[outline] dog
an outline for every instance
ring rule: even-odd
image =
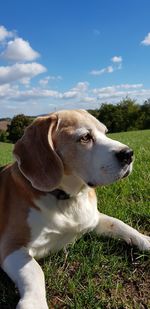
[[[118,237],[130,244],[136,245],[141,250],[150,250],[150,237],[146,236],[119,220],[101,213],[97,210],[97,201],[94,187],[110,184],[129,175],[132,171],[133,159],[133,151],[125,145],[106,136],[107,128],[85,110],[67,110],[49,114],[48,116],[39,117],[26,129],[22,138],[15,144],[13,153],[15,158],[15,162],[3,168],[0,174],[0,262],[2,268],[14,282],[19,289],[20,297],[17,309],[47,309],[44,275],[41,268],[34,257],[39,258],[47,255],[49,251],[56,251],[73,242],[82,235],[93,230],[99,235],[104,235],[112,237]]]

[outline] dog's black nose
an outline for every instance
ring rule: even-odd
[[[129,148],[125,148],[121,150],[115,154],[117,158],[120,162],[120,163],[125,164],[130,164],[133,160],[133,150]]]

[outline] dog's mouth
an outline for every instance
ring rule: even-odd
[[[127,178],[125,177],[129,176],[132,171],[132,163],[126,166],[128,167],[124,170],[123,169],[123,173],[121,173],[121,178],[120,176],[121,180],[123,178]]]
[[[127,177],[130,173],[130,170],[127,170],[123,176],[122,178],[123,178]]]
[[[96,188],[96,185],[90,182],[88,182],[87,185],[92,188]]]
[[[98,187],[99,186],[103,186],[111,184],[117,181],[127,177],[131,174],[132,170],[132,167],[133,163],[129,163],[131,164],[126,164],[120,171],[120,169],[116,171],[110,169],[106,170],[106,167],[105,169],[105,174],[106,172],[107,171],[106,178],[102,180],[97,182],[93,181],[87,181],[86,183],[89,187],[94,188]]]

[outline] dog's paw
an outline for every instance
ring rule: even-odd
[[[141,234],[143,235],[141,236],[144,236],[145,249],[143,250],[150,250],[150,237],[146,235]]]
[[[150,251],[150,237],[146,235],[139,233],[137,234],[139,235],[134,236],[133,239],[133,244],[137,246],[140,250],[145,251]]]

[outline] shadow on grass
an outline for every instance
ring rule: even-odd
[[[1,268],[0,271],[0,309],[15,309],[17,304],[19,300],[19,294],[13,283]]]

